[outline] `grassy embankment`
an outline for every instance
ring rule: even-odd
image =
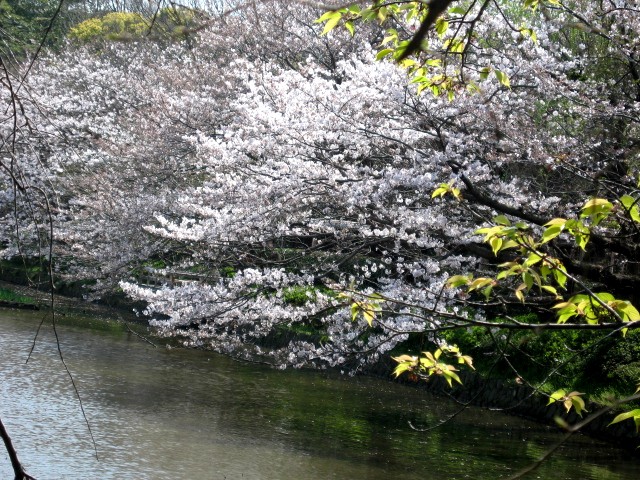
[[[36,303],[35,299],[31,297],[24,295],[20,294],[9,289],[3,288],[0,287],[0,305],[5,304],[28,305],[35,305]]]

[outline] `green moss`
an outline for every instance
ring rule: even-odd
[[[13,303],[28,304],[36,304],[35,300],[31,297],[19,294],[8,289],[0,288],[0,301]]]
[[[283,301],[288,304],[296,306],[304,306],[307,302],[311,301],[311,302],[315,301],[317,291],[314,287],[310,286],[294,286],[283,290]]]
[[[144,263],[143,265],[146,266],[156,269],[162,269],[167,268],[168,264],[163,260],[155,259],[157,260],[148,260],[150,261]]]
[[[126,331],[126,327],[125,324],[114,319],[96,318],[70,313],[70,314],[59,312],[56,315],[56,323],[60,325],[75,327],[87,328],[92,330],[115,333],[122,333]]]
[[[224,278],[231,278],[235,277],[236,273],[236,269],[230,266],[225,266],[220,269],[220,276]]]

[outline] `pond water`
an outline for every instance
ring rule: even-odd
[[[500,479],[531,463],[562,436],[554,428],[473,407],[441,427],[424,434],[410,429],[407,422],[423,427],[434,425],[459,408],[449,400],[434,397],[420,390],[379,379],[304,371],[279,371],[262,366],[242,363],[204,351],[155,348],[132,335],[72,327],[59,327],[62,351],[78,387],[97,443],[98,461],[69,380],[58,357],[54,335],[49,327],[43,327],[32,360],[25,362],[41,313],[0,310],[0,414],[29,473],[40,480],[53,479],[312,479],[396,479],[411,480]],[[640,478],[640,462],[621,450],[582,436],[575,436],[537,470],[524,478],[614,480]],[[3,448],[0,457],[0,479],[13,478],[8,458]]]

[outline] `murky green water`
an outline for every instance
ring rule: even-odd
[[[72,388],[59,360],[51,329],[43,330],[31,362],[24,364],[39,317],[38,313],[0,311],[0,413],[29,472],[40,480],[51,479],[397,479],[410,480],[497,479],[528,465],[560,437],[555,430],[517,418],[472,408],[445,426],[424,434],[409,429],[407,421],[422,426],[433,425],[458,408],[454,404],[412,388],[370,378],[351,378],[306,371],[278,371],[260,366],[243,364],[207,352],[156,349],[132,336],[61,326],[62,349],[78,384],[97,443],[99,457],[97,461]],[[640,463],[622,451],[577,435],[529,478],[616,480],[640,478]],[[0,454],[0,479],[13,478],[5,451]]]

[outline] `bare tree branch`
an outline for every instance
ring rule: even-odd
[[[2,439],[10,459],[15,476],[14,479],[17,480],[36,480],[35,478],[25,472],[25,470],[19,459],[16,451],[14,447],[11,439],[1,419],[0,420],[0,436]]]

